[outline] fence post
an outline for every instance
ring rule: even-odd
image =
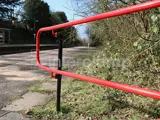
[[[57,81],[57,95],[56,104],[56,108],[57,112],[60,112],[60,104],[61,90],[61,83],[62,75],[58,74],[56,75]],[[58,58],[58,70],[62,70],[62,55],[63,51],[62,40],[60,39],[58,39],[59,45]]]

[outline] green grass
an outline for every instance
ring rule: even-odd
[[[61,108],[61,112],[59,113],[56,112],[55,99],[51,101],[45,106],[41,108],[36,108],[32,110],[32,114],[36,119],[59,120],[97,120],[153,120],[160,117],[160,102],[152,99],[124,92],[114,89],[80,81],[73,79],[66,79],[62,81],[62,89]],[[76,72],[80,74],[83,74],[91,76],[99,77],[103,79],[108,79],[112,78],[113,81],[116,81],[144,87],[155,89],[158,89],[158,87],[159,81],[154,78],[151,74],[147,73],[147,74],[143,73],[143,75],[139,70],[136,75],[133,70],[134,75],[131,73],[121,73],[121,71],[116,69],[113,71],[107,68],[106,63],[102,64],[101,60],[106,60],[106,56],[101,51],[94,55],[92,62],[91,62],[76,68],[78,68]],[[152,76],[148,78],[146,83],[146,76]],[[39,89],[39,86],[35,86],[35,89]],[[99,62],[96,62],[98,58]],[[132,76],[137,76],[135,77]]]
[[[29,88],[29,91],[33,92],[37,92],[44,93],[51,94],[56,91],[54,90],[56,89],[43,89],[41,86],[42,83],[50,82],[54,80],[51,78],[47,78],[43,80],[39,83]]]
[[[66,71],[70,70],[70,67],[69,66],[65,66],[61,68],[63,69],[62,70]]]
[[[135,112],[134,108],[125,109],[125,108],[119,111],[116,110],[121,106],[122,107],[126,107],[123,103],[119,103],[108,98],[107,99],[106,92],[106,87],[101,87],[101,86],[83,82],[75,80],[68,79],[63,81],[62,86],[61,112],[59,113],[56,112],[55,102],[55,98],[54,100],[49,102],[45,107],[41,108],[36,108],[32,110],[32,113],[35,117],[35,119],[43,119],[54,120],[59,119],[64,120],[62,119],[71,120],[76,120],[81,119],[90,120],[94,119],[103,120],[117,120],[121,119],[132,120],[141,120],[138,116],[137,112]],[[137,114],[137,116],[134,115]]]
[[[41,84],[36,84],[38,85],[32,86],[30,89],[29,87],[29,91],[34,92],[38,92],[46,94],[44,93],[48,94],[51,94],[57,90],[55,89],[50,90],[52,89],[45,89],[41,88]]]

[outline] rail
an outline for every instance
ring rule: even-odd
[[[60,111],[60,97],[61,81],[61,77],[62,75],[73,78],[81,80],[88,82],[97,84],[121,90],[127,92],[136,94],[147,97],[153,98],[159,100],[160,100],[160,93],[159,91],[151,90],[146,88],[142,88],[130,85],[120,83],[116,82],[113,82],[109,80],[103,80],[99,78],[97,78],[81,75],[70,72],[64,71],[61,70],[62,60],[62,42],[60,39],[60,45],[61,47],[59,49],[59,59],[61,60],[61,64],[60,62],[58,70],[56,69],[48,68],[48,67],[41,64],[40,61],[39,48],[40,50],[40,37],[42,32],[48,31],[52,31],[53,35],[58,38],[57,33],[55,33],[55,30],[62,28],[69,27],[75,25],[91,22],[108,18],[125,15],[128,14],[146,10],[158,7],[160,7],[160,0],[152,0],[154,1],[150,1],[143,3],[142,3],[124,8],[104,13],[89,17],[78,20],[76,20],[69,22],[53,26],[49,27],[41,28],[38,32],[36,38],[36,58],[39,68],[43,69],[49,72],[53,75],[53,73],[57,75],[56,79],[57,78],[59,80],[57,84],[57,111]]]

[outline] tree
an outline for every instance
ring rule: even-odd
[[[52,24],[52,25],[56,25],[61,23],[61,19],[59,17],[56,13],[57,12],[50,12],[51,16],[51,19],[50,17]]]
[[[14,12],[14,7],[16,7],[18,5],[22,4],[21,0],[1,0],[0,3],[0,14],[1,20],[3,18],[4,19],[8,19],[11,15],[12,17],[12,15]]]
[[[37,31],[39,28],[48,26],[55,25],[63,23],[68,22],[68,21],[67,17],[65,13],[60,11],[56,12],[51,12],[49,8],[48,4],[41,0],[26,0],[24,3],[24,17],[23,17],[27,27],[31,32],[33,31]],[[73,27],[69,27],[67,28],[59,29],[56,31],[62,34],[58,36],[61,39],[63,39],[65,45],[67,46],[73,43],[76,39],[77,33],[75,28]],[[45,37],[50,37],[51,39],[51,32],[45,33],[41,35]],[[38,21],[38,23],[36,23],[36,29],[35,26],[35,21]]]
[[[77,39],[77,32],[75,28],[73,27],[69,27],[65,28],[57,30],[58,33],[59,31],[60,35],[59,37],[64,40],[63,41],[63,42],[65,46],[70,46],[68,45],[74,44],[74,43]],[[59,11],[55,12],[51,12],[51,20],[53,25],[60,24],[67,22],[68,22],[67,16],[66,16],[65,12]]]
[[[58,11],[56,12],[51,12],[51,20],[53,25],[63,23],[68,22],[67,16],[66,16],[65,12]]]
[[[48,26],[52,25],[51,24],[50,16],[51,18],[50,12],[49,5],[45,2],[41,0],[25,0],[24,5],[24,14],[25,14],[24,18],[27,22],[31,29],[35,29],[34,28],[35,21],[39,21],[38,22],[36,25],[36,29],[38,29],[42,27]]]
[[[59,19],[60,19],[62,23],[68,22],[68,20],[66,14],[64,12],[58,11],[60,12],[55,12],[55,13]]]

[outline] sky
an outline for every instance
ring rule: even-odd
[[[73,0],[45,0],[43,1],[47,2],[50,7],[51,11],[64,11],[66,14],[69,21],[80,19],[81,19],[81,17],[76,15],[75,14],[75,13],[73,9],[73,3],[71,1]],[[87,28],[86,29],[86,24],[84,24],[82,25],[76,26],[76,27],[78,31],[78,35],[82,38],[87,38],[87,34],[86,36],[85,32]]]
[[[50,7],[51,10],[54,11],[64,11],[66,14],[68,18],[68,20],[71,20],[81,18],[79,17],[74,15],[74,11],[71,9],[73,9],[72,6],[72,2],[71,1],[73,0],[45,0],[43,1],[47,2]]]

